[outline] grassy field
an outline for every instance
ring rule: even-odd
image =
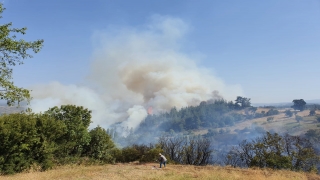
[[[316,116],[308,116],[309,114],[309,110],[301,111],[303,112],[299,112],[296,114],[304,118],[303,119],[303,120],[298,123],[295,118],[295,114],[291,117],[286,117],[284,113],[284,110],[278,110],[281,112],[277,115],[274,115],[274,120],[270,122],[267,121],[268,116],[265,117],[252,119],[239,122],[232,126],[220,128],[217,128],[217,130],[224,129],[228,128],[229,129],[231,133],[236,133],[235,130],[240,130],[246,128],[246,127],[251,129],[252,125],[261,127],[265,129],[266,131],[270,131],[272,130],[276,132],[288,133],[292,135],[298,135],[305,134],[308,130],[313,129],[320,129],[317,125],[319,125],[320,127],[320,123],[316,121]],[[198,135],[199,134],[206,134],[208,131],[208,129],[202,129],[194,131],[194,134]],[[264,111],[266,112],[270,109],[264,108],[258,108],[257,112],[259,112]],[[318,109],[315,114],[320,115],[320,111]]]
[[[140,180],[148,179],[150,180],[155,179],[163,180],[161,179],[176,180],[201,179],[216,180],[316,180],[320,180],[320,176],[316,174],[281,170],[257,169],[243,169],[227,167],[211,166],[203,166],[205,167],[182,165],[167,165],[167,167],[162,169],[158,168],[158,164],[145,164],[141,165],[133,164],[117,164],[115,165],[91,166],[65,166],[44,172],[34,172],[24,173],[8,176],[0,176],[0,180],[24,180],[28,179],[33,180],[50,180],[54,179],[65,180],[87,180],[91,179],[98,180],[106,179],[111,180],[123,180],[121,179]]]

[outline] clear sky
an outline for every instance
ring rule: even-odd
[[[103,31],[130,29],[140,30],[147,26],[151,18],[157,16],[174,18],[179,19],[188,26],[187,31],[179,41],[179,52],[187,54],[191,57],[197,57],[196,64],[200,67],[205,67],[226,84],[241,86],[242,91],[244,96],[251,98],[253,103],[290,102],[295,98],[312,99],[320,99],[320,85],[318,81],[320,74],[320,0],[269,0],[265,1],[249,0],[242,1],[234,0],[185,0],[181,1],[165,0],[158,1],[148,0],[52,0],[2,0],[6,9],[0,23],[13,22],[13,27],[28,27],[27,35],[23,37],[28,40],[44,39],[44,46],[41,52],[25,62],[25,64],[14,69],[14,79],[17,85],[27,87],[37,84],[44,84],[56,81],[66,84],[84,84],[84,80],[88,74],[96,45],[94,39],[96,33]]]

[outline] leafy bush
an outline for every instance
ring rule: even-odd
[[[312,109],[311,111],[310,109],[309,116],[313,116],[317,114],[316,113],[315,109]]]
[[[289,110],[287,110],[286,109],[285,114],[287,117],[292,117],[293,116],[293,112]]]
[[[65,127],[63,123],[57,121],[46,115],[11,114],[0,116],[0,142],[1,146],[0,151],[0,172],[4,174],[10,174],[30,169],[32,165],[36,164],[40,166],[41,170],[45,170],[53,166],[53,154],[57,147],[55,142],[58,138],[62,137],[65,131]]]
[[[134,144],[134,145],[123,148],[116,156],[116,161],[119,162],[131,162],[135,161],[144,162],[155,162],[155,161],[157,158],[159,153],[162,152],[162,151],[159,145],[154,145],[150,144],[149,146],[145,145],[140,145]]]
[[[116,147],[111,139],[111,138],[106,131],[106,130],[98,126],[89,132],[91,139],[89,144],[84,146],[84,150],[83,155],[87,156],[105,163],[113,163],[115,160],[113,156],[112,155],[111,150]]]
[[[80,157],[83,151],[83,147],[90,143],[90,135],[88,131],[88,128],[91,122],[91,111],[81,106],[69,105],[64,105],[60,107],[55,107],[51,108],[44,113],[57,120],[64,123],[66,127],[66,131],[62,137],[57,140],[58,145],[59,149],[55,152],[55,156],[60,158],[72,156],[76,156]]]
[[[266,116],[270,116],[279,114],[279,111],[274,109],[270,109],[266,114]]]
[[[264,117],[265,114],[264,113],[260,113],[256,112],[254,116],[255,118],[259,118]]]
[[[269,122],[273,121],[274,119],[274,117],[268,117],[267,120]]]
[[[301,123],[299,122],[303,120],[303,117],[301,116],[296,115],[296,117],[295,118],[298,123]]]
[[[110,137],[104,129],[100,127],[94,128],[89,133],[88,128],[91,121],[91,111],[87,110],[82,107],[67,105],[60,108],[55,107],[51,109],[44,114],[13,114],[0,116],[0,174],[11,174],[24,171],[34,167],[39,167],[39,170],[46,170],[57,164],[66,164],[75,163],[79,164],[88,162],[111,163],[115,162],[115,155],[119,154]]]

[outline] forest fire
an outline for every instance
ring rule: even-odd
[[[153,108],[150,106],[147,110],[148,115],[152,115],[153,113]]]

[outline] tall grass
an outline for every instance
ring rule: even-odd
[[[117,164],[115,165],[93,166],[64,166],[44,172],[27,172],[9,176],[0,176],[0,180],[50,180],[54,179],[67,180],[76,180],[80,179],[87,180],[91,179],[98,180],[106,179],[111,180],[120,180],[124,179],[137,180],[141,180],[145,179],[152,180],[162,179],[171,180],[206,179],[211,180],[286,180],[315,180],[320,179],[320,175],[301,172],[295,172],[283,170],[259,169],[243,169],[227,167],[211,166],[198,166],[176,165],[167,165],[167,167],[162,169],[158,168],[158,164],[145,164],[141,165],[133,164]]]

